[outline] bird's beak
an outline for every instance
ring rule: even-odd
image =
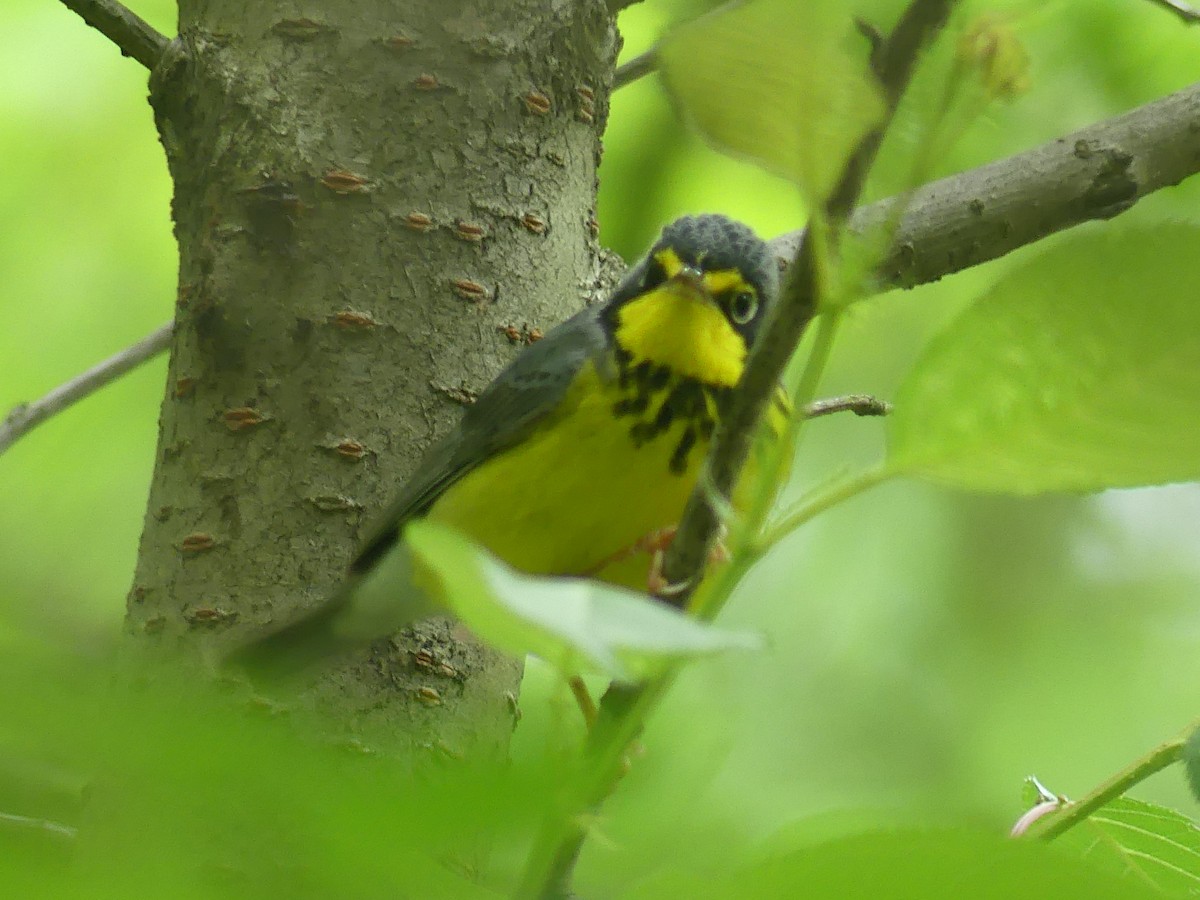
[[[678,296],[685,297],[702,303],[713,303],[713,297],[705,284],[702,271],[697,267],[685,265],[667,280],[667,284],[670,290]]]

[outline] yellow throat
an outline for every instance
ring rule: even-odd
[[[667,279],[663,284],[628,301],[617,312],[614,339],[619,349],[629,355],[632,367],[647,362],[666,367],[673,374],[717,387],[733,388],[740,378],[747,353],[746,341],[734,328],[712,298],[720,293],[749,286],[736,270],[707,271],[702,274],[702,290],[677,279],[685,266],[673,249],[665,248],[654,256],[665,271]]]

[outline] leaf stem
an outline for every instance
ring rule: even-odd
[[[1101,808],[1149,777],[1179,761],[1188,738],[1200,725],[1200,720],[1195,720],[1179,735],[1159,745],[1111,777],[1081,800],[1062,806],[1059,811],[1037,821],[1025,833],[1028,838],[1051,841],[1082,822]]]
[[[891,404],[868,394],[849,394],[810,402],[802,408],[802,416],[807,419],[816,418],[841,412],[852,412],[857,416],[879,417],[888,415],[891,411]]]
[[[39,400],[15,406],[0,423],[0,454],[6,450],[21,437],[38,425],[158,354],[169,346],[174,326],[172,322],[168,322],[137,343],[126,348],[53,390]]]
[[[766,528],[757,543],[755,550],[761,555],[801,527],[824,512],[886,481],[895,474],[885,462],[849,476],[840,476],[811,492],[797,504],[781,516],[779,520]]]

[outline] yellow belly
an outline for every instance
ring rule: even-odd
[[[650,559],[643,553],[602,569],[604,562],[658,529],[676,525],[695,482],[709,442],[698,438],[681,473],[671,472],[671,457],[688,422],[682,420],[637,447],[629,434],[633,419],[614,417],[613,406],[621,394],[590,365],[581,372],[559,411],[519,445],[487,461],[452,486],[432,507],[428,517],[459,529],[517,569],[536,574],[587,574],[644,591]]]

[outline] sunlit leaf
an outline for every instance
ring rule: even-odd
[[[1157,888],[1166,896],[1181,897],[1200,895],[1200,828],[1186,816],[1176,810],[1121,796],[1057,839],[1054,844],[1075,850],[1091,864],[1117,874],[1124,874],[1129,880]]]
[[[514,653],[536,655],[568,673],[597,669],[613,679],[628,680],[645,677],[668,660],[758,646],[759,640],[753,634],[728,632],[698,621],[641,594],[586,579],[540,578],[516,572],[450,529],[426,520],[409,525],[406,535],[409,545],[440,582],[439,597],[476,633],[496,646]]]
[[[792,0],[758,0],[721,9],[676,29],[659,44],[660,67],[671,94],[695,127],[715,144],[733,154],[751,158],[768,169],[800,184],[814,200],[826,197],[851,150],[880,117],[882,105],[876,84],[868,69],[869,42],[856,28],[848,7],[836,1],[796,3]]]
[[[1200,306],[1195,295],[1200,229],[1186,224],[1129,230],[1091,230],[1064,240],[1003,279],[931,343],[897,394],[894,414],[889,418],[890,464],[894,471],[924,476],[972,489],[1024,494],[1052,491],[1086,491],[1200,479]]]

